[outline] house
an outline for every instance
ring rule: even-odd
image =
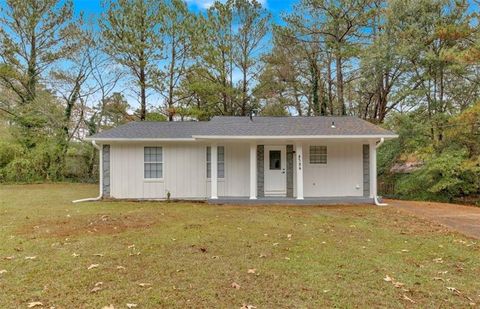
[[[100,197],[120,199],[189,199],[223,203],[231,201],[265,203],[270,202],[296,202],[303,203],[338,202],[374,202],[376,195],[376,149],[384,140],[398,137],[394,133],[355,117],[228,117],[220,116],[204,122],[132,122],[94,135],[88,138],[100,150]]]

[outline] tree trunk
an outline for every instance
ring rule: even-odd
[[[331,57],[332,56],[328,55],[327,60],[327,72],[328,92],[328,103],[330,110],[330,115],[334,115],[333,95],[333,85],[332,81],[331,62]]]
[[[168,119],[169,121],[173,121],[173,117],[175,112],[174,109],[174,104],[173,100],[174,94],[174,90],[175,68],[175,61],[176,57],[175,42],[175,36],[173,36],[172,39],[172,44],[171,61],[169,71],[169,80],[168,101],[167,103],[168,107]]]
[[[242,101],[241,116],[246,116],[247,112],[248,97],[247,96],[248,87],[247,78],[247,69],[245,66],[243,69],[242,67],[243,72],[242,89]]]
[[[146,80],[145,67],[142,65],[140,68],[139,80],[140,84],[140,120],[143,121],[146,119]]]
[[[36,36],[34,32],[30,39],[30,58],[28,62],[27,75],[28,73],[27,87],[26,102],[29,103],[33,101],[36,97],[37,72],[36,65],[37,56],[36,43]]]
[[[314,115],[317,116],[321,114],[319,99],[318,94],[318,82],[319,84],[318,77],[318,70],[316,67],[315,63],[312,61],[310,65],[310,69],[312,80],[311,88],[312,94],[312,103],[313,107]]]
[[[337,90],[337,97],[339,105],[341,109],[341,113],[342,115],[346,115],[346,108],[344,100],[344,86],[343,75],[342,60],[343,60],[340,54],[340,53],[339,49],[337,52],[336,59],[336,70]]]

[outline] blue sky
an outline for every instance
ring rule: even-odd
[[[258,1],[271,12],[275,20],[279,21],[281,13],[291,11],[294,3],[299,2],[295,0],[256,0]],[[102,11],[101,2],[103,0],[74,0],[75,10],[78,12],[83,11],[87,16],[93,14],[98,14]],[[209,7],[215,0],[186,0],[192,10],[196,11],[205,9]]]

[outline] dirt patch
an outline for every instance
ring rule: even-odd
[[[127,230],[134,229],[148,228],[159,221],[147,214],[141,215],[134,215],[130,214],[126,215],[115,216],[104,214],[97,215],[73,216],[71,218],[51,219],[45,219],[23,226],[18,230],[18,234],[25,235],[29,235],[33,237],[69,237],[77,235],[98,235],[122,233]]]
[[[441,224],[453,230],[455,230],[468,236],[480,239],[480,208],[473,206],[466,206],[455,204],[428,202],[407,201],[393,200],[388,200],[387,203],[403,212]]]

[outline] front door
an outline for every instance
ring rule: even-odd
[[[286,196],[286,146],[265,146],[264,169],[264,184],[265,196]]]

